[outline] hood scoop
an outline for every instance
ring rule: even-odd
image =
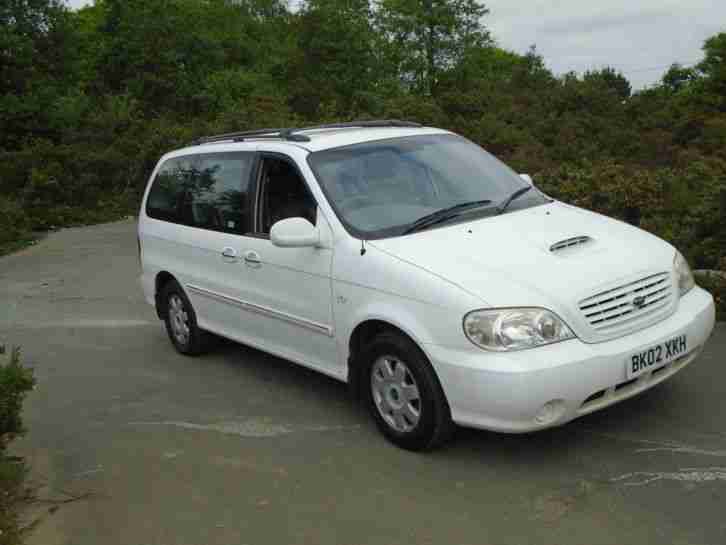
[[[593,241],[592,237],[586,236],[578,236],[564,239],[553,244],[549,247],[550,252],[556,253],[567,249],[582,245],[587,244]]]

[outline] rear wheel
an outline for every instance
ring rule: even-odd
[[[431,449],[443,443],[452,435],[454,428],[448,404],[434,371],[424,353],[408,337],[392,332],[386,332],[377,336],[363,352],[360,362],[364,365],[363,370],[365,398],[372,416],[381,432],[393,443],[405,449],[417,451]]]
[[[176,281],[170,281],[164,287],[159,300],[165,306],[164,313],[166,328],[169,338],[178,352],[189,356],[199,355],[207,351],[212,338],[211,334],[198,327],[195,312],[188,298]]]

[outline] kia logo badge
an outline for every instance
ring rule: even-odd
[[[636,296],[632,301],[633,306],[637,308],[642,308],[645,304],[646,300],[646,296]]]

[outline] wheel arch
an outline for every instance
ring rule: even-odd
[[[162,304],[161,305],[160,296],[163,290],[168,283],[177,281],[173,275],[167,271],[160,271],[155,278],[155,306],[158,318],[162,320],[166,319],[166,305]]]
[[[364,347],[378,335],[386,331],[393,332],[409,339],[427,358],[431,362],[424,345],[418,335],[414,334],[411,327],[381,316],[370,316],[361,320],[354,326],[348,339],[347,347],[348,351],[347,363],[348,369],[348,387],[355,399],[361,399],[361,385],[365,383],[362,373],[362,367],[358,359]]]

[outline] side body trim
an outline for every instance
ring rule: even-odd
[[[312,321],[304,318],[245,301],[226,295],[190,284],[186,284],[187,289],[194,293],[211,298],[224,303],[239,307],[245,310],[290,323],[333,338],[333,329],[331,326]]]

